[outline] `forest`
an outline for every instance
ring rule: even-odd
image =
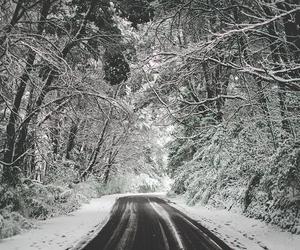
[[[170,195],[183,195],[190,205],[198,204],[240,211],[244,215],[275,224],[291,233],[300,234],[300,20],[299,0],[55,0],[0,0],[0,239],[14,235],[32,227],[31,219],[45,219],[73,211],[92,198],[108,194],[131,192],[153,192],[165,189],[171,181]]]

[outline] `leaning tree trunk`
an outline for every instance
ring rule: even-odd
[[[20,129],[20,133],[24,133],[26,139],[27,137],[27,128],[31,120],[39,114],[41,107],[46,96],[51,90],[51,85],[52,85],[54,81],[58,79],[59,73],[56,69],[52,69],[49,73],[37,99],[33,108],[31,111],[24,120]],[[79,28],[78,31],[72,41],[65,46],[60,53],[62,58],[65,59],[68,54],[73,47],[77,44],[77,42],[80,42],[80,38],[84,35],[84,31],[86,27],[87,23],[87,21],[95,4],[95,1],[92,1],[89,9],[83,21],[82,20],[82,24]],[[23,141],[19,141],[17,142],[21,144],[20,146],[21,148],[25,140]],[[22,157],[18,155],[14,157],[17,158]],[[13,152],[13,147],[11,151]]]
[[[86,179],[87,175],[91,172],[94,167],[101,148],[104,142],[106,133],[109,126],[111,113],[112,113],[112,107],[111,107],[109,112],[108,117],[105,121],[99,138],[95,149],[92,153],[90,158],[88,164],[87,168],[84,170],[80,177],[80,178],[82,181]]]

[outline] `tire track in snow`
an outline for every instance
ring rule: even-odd
[[[135,238],[135,236],[137,228],[138,220],[136,212],[136,204],[132,203],[134,202],[128,202],[125,211],[127,210],[127,213],[129,213],[128,223],[126,228],[122,236],[116,249],[117,250],[122,250],[127,249],[132,247],[132,246],[133,241],[131,240]]]
[[[150,204],[157,214],[165,221],[168,226],[168,227],[172,233],[173,236],[176,241],[178,249],[183,250],[185,250],[182,240],[180,236],[177,231],[175,226],[166,210],[161,206],[155,202],[151,202],[149,198],[148,199],[148,200]]]

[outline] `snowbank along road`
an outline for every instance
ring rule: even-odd
[[[112,210],[111,216],[107,223],[95,238],[82,248],[84,250],[199,250],[232,249],[208,230],[193,220],[183,213],[171,206],[165,201],[157,197],[151,196],[126,196],[118,199],[115,204]]]

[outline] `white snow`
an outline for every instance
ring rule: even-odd
[[[69,214],[70,215],[53,218],[43,221],[39,221],[37,224],[37,228],[22,234],[11,237],[0,241],[0,249],[7,250],[13,250],[24,249],[28,250],[37,249],[46,250],[73,249],[78,243],[82,244],[95,233],[101,229],[109,218],[110,212],[115,201],[120,196],[116,195],[108,195],[100,198],[91,200],[91,202],[82,206],[79,210]]]
[[[125,222],[126,224],[126,218],[128,218],[128,223],[126,227],[125,231],[121,237],[116,248],[116,250],[119,250],[126,249],[127,244],[128,240],[134,238],[137,230],[137,219],[136,208],[136,204],[132,203],[133,202],[128,202],[126,205],[124,212],[121,219],[120,220],[120,225]],[[115,231],[112,235],[110,240],[114,239],[120,231],[116,230]],[[108,243],[107,243],[108,245],[110,244]]]
[[[172,221],[167,211],[165,211],[163,207],[158,204],[154,202],[151,202],[148,198],[149,203],[157,214],[161,216],[165,221],[167,223],[168,227],[172,233],[172,234],[175,238],[177,245],[179,249],[184,249],[184,248],[181,237],[180,236],[177,231],[175,226]]]
[[[187,205],[182,197],[177,197],[175,198],[167,198],[172,202],[171,205],[179,210],[180,210],[212,231],[217,236],[225,241],[230,246],[234,249],[247,249],[254,250],[258,249],[285,250],[296,250],[300,249],[300,235],[295,235],[284,231],[277,227],[260,221],[255,219],[248,218],[240,214],[221,209],[208,208],[198,205],[191,207]]]

